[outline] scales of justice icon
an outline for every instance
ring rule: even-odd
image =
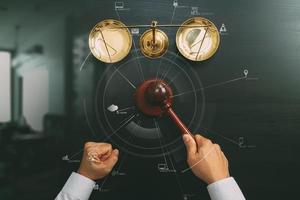
[[[140,50],[143,56],[151,60],[163,58],[167,51],[169,46],[169,39],[166,33],[160,29],[165,27],[172,28],[178,28],[176,35],[176,45],[179,52],[186,59],[196,62],[207,60],[214,55],[218,48],[220,41],[219,31],[213,23],[207,19],[200,17],[195,17],[187,20],[180,25],[172,24],[160,24],[156,21],[152,21],[150,25],[131,25],[127,26],[120,21],[112,19],[106,19],[96,24],[92,29],[89,36],[89,46],[92,54],[100,61],[106,63],[116,63],[124,59],[130,52],[132,47],[133,39],[129,29],[134,28],[146,29],[139,39],[139,44]],[[173,108],[176,95],[171,85],[171,81],[166,81],[161,77],[153,76],[139,83],[132,94],[131,97],[138,111],[145,116],[155,118],[164,116],[168,116],[176,125],[182,134],[192,134],[188,127],[186,126],[175,112]]]

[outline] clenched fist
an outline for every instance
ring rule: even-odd
[[[113,150],[111,144],[103,143],[87,142],[84,147],[84,152],[80,166],[78,170],[78,173],[90,179],[95,180],[100,179],[104,177],[109,174],[116,163],[118,159],[119,151],[116,149]]]
[[[185,134],[183,137],[183,139],[187,149],[187,158],[188,164],[194,174],[208,184],[210,184],[219,180],[229,177],[228,162],[224,154],[221,150],[219,144],[214,144],[208,139],[200,135],[195,135],[195,137]]]

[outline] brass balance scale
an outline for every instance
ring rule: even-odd
[[[111,19],[104,20],[96,24],[91,31],[89,37],[89,46],[92,53],[98,60],[107,63],[114,63],[119,61],[126,57],[130,51],[132,46],[132,36],[128,28],[150,28],[144,32],[140,38],[139,43],[141,51],[145,57],[154,59],[162,57],[167,51],[169,44],[169,40],[167,35],[163,31],[158,28],[163,27],[179,27],[176,36],[176,44],[179,51],[185,58],[194,61],[201,61],[209,59],[217,50],[220,42],[220,38],[218,30],[214,24],[207,19],[200,17],[195,17],[187,20],[180,25],[171,24],[159,25],[157,21],[152,21],[151,25],[133,25],[127,26],[119,21]]]

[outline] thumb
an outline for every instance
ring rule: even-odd
[[[189,134],[184,134],[183,136],[183,140],[187,150],[188,155],[189,154],[195,154],[197,151],[197,146],[195,141],[193,137]]]
[[[111,168],[113,168],[116,163],[118,160],[119,151],[116,149],[114,149],[109,157],[105,160],[105,164]]]

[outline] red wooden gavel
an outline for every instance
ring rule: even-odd
[[[193,136],[189,130],[176,114],[172,108],[173,99],[172,98],[173,94],[171,89],[169,85],[162,80],[158,79],[151,79],[142,83],[138,88],[135,94],[135,98],[137,106],[144,114],[152,116],[160,116],[164,114],[168,114],[180,130],[182,134],[189,134]]]
[[[193,136],[191,132],[189,130],[177,115],[174,111],[169,103],[165,105],[166,112],[171,118],[173,120],[180,130],[182,134],[189,134]]]

